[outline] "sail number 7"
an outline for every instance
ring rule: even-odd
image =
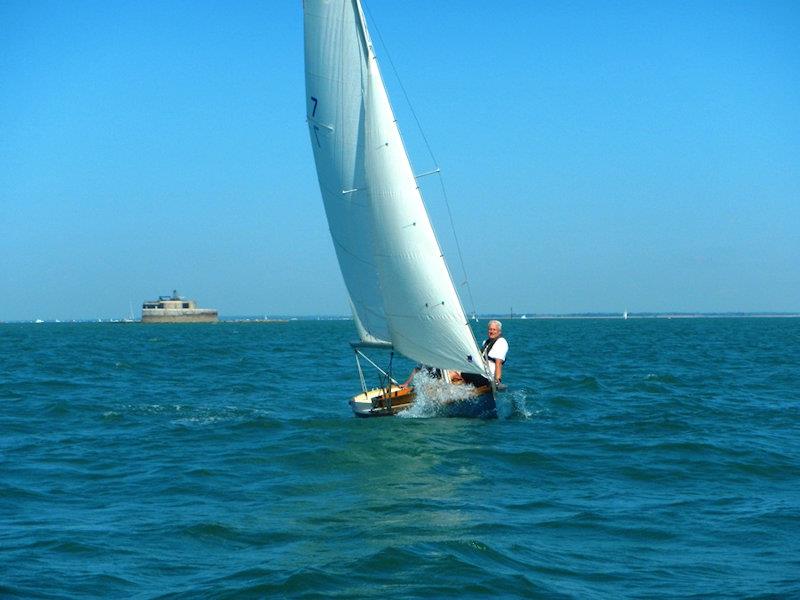
[[[318,100],[316,97],[310,96],[310,100],[313,102],[313,106],[311,116],[311,118],[315,117],[316,111],[318,104]],[[322,147],[319,139],[319,127],[315,124],[313,127],[316,141],[318,147]]]

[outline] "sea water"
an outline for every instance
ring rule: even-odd
[[[503,377],[508,386],[496,420],[445,419],[424,411],[409,418],[356,419],[346,402],[360,387],[351,350],[352,322],[304,321],[204,325],[80,324],[0,324],[0,598],[49,598],[452,597],[633,598],[800,598],[800,318],[740,319],[512,320],[503,327],[511,348]],[[401,382],[414,366],[396,357],[392,365]]]

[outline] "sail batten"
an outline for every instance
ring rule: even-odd
[[[319,181],[334,246],[350,299],[357,332],[363,342],[390,343],[397,351],[416,361],[436,367],[481,373],[485,368],[429,219],[395,119],[373,49],[359,0],[304,0],[308,124]]]

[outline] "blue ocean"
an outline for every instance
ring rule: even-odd
[[[430,412],[380,419],[355,419],[346,400],[361,389],[352,352],[353,327],[350,321],[301,320],[278,323],[223,322],[213,325],[145,325],[137,323],[0,324],[0,597],[7,598],[737,598],[800,598],[800,318],[661,319],[514,319],[503,324],[510,351],[503,378],[509,387],[493,420],[447,419]],[[396,374],[405,378],[413,364],[395,358]],[[487,325],[475,324],[480,340]]]

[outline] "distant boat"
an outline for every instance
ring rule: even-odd
[[[45,322],[41,319],[36,318],[35,323],[40,324],[40,323],[44,323]]]
[[[624,319],[628,319],[628,313],[627,309],[625,310],[624,311],[622,317]]]
[[[129,322],[133,322],[135,321],[134,312],[132,307],[132,303],[129,299],[129,316],[125,318],[122,319],[122,322],[129,323]]]
[[[410,407],[415,399],[414,389],[400,387],[391,372],[391,358],[385,371],[363,353],[369,348],[396,352],[431,368],[483,375],[492,383],[469,393],[471,387],[451,385],[464,393],[460,400],[444,407],[453,415],[475,416],[495,413],[495,385],[471,329],[431,225],[391,107],[359,0],[304,0],[304,16],[307,119],[320,187],[330,230],[360,340],[352,344],[363,392],[349,402],[357,416],[388,416]],[[380,387],[369,391],[359,359],[364,358],[384,376]]]
[[[142,306],[142,323],[217,323],[218,319],[218,311],[214,309],[197,308],[196,301],[181,298],[174,289],[172,296],[159,296],[158,300],[145,301]]]

